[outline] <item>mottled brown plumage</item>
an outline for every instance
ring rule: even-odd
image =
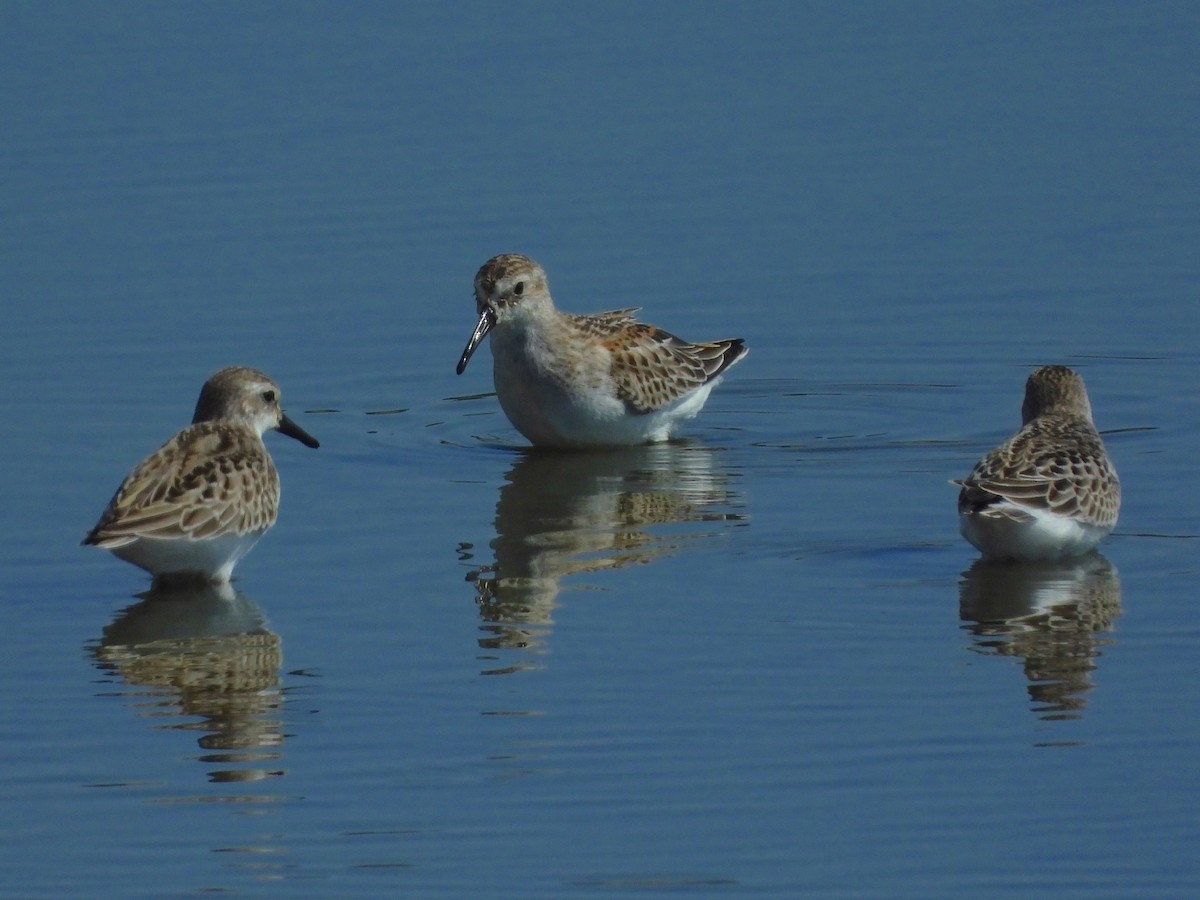
[[[988,554],[1022,556],[1043,549],[1044,556],[1071,555],[1076,548],[1091,549],[1117,522],[1121,496],[1119,478],[1094,425],[1086,389],[1079,375],[1065,366],[1046,366],[1034,372],[1028,379],[1022,413],[1023,427],[1012,437],[981,459],[961,485],[957,506],[965,536]],[[1013,551],[1007,538],[990,538],[982,531],[1006,529],[1013,533],[1027,524],[1035,546],[1026,552]],[[1056,544],[1061,544],[1063,554],[1055,554]],[[1002,519],[1012,524],[1003,526],[995,524]],[[1047,536],[1046,531],[1054,531],[1057,537]],[[1074,534],[1071,525],[1083,535]]]
[[[1120,500],[1119,479],[1097,432],[1089,423],[1052,416],[1036,418],[1010,439],[980,460],[962,484],[959,502],[960,512],[981,510],[1003,498],[1020,505],[1039,508],[1099,525],[1110,525],[1116,522]]]
[[[246,533],[266,530],[276,519],[280,494],[278,473],[267,451],[252,428],[237,422],[201,422],[187,427],[144,460],[126,478],[84,543],[113,548],[143,536],[200,539],[227,532]]]
[[[267,429],[276,429],[314,448],[319,444],[281,412],[279,386],[262,372],[244,367],[232,367],[217,373],[204,385],[191,423],[136,466],[123,482],[83,543],[109,549],[120,557],[150,571],[157,578],[186,573],[217,582],[227,580],[235,563],[276,520],[280,494],[279,476],[260,435]]]
[[[620,396],[634,412],[647,413],[667,405],[690,391],[711,381],[745,354],[744,343],[740,338],[697,344],[690,343],[654,326],[637,322],[632,315],[637,307],[587,315],[566,314],[582,333],[594,336],[611,352],[610,372]]]

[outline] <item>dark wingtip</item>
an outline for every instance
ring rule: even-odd
[[[984,488],[964,480],[963,482],[950,482],[961,485],[957,505],[959,514],[977,514],[1001,502],[1004,498]]]
[[[721,342],[728,345],[721,356],[721,363],[717,370],[713,372],[709,379],[715,378],[745,357],[749,350],[742,338],[728,339]]]
[[[85,536],[80,543],[80,546],[99,546],[102,540],[101,530],[104,521],[102,517],[102,521],[96,524]]]

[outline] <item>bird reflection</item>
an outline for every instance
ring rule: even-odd
[[[562,579],[568,576],[648,563],[679,548],[685,541],[702,537],[704,530],[670,528],[671,524],[739,520],[742,516],[717,509],[735,503],[735,495],[727,486],[728,475],[716,468],[717,452],[707,447],[677,443],[596,452],[560,453],[532,450],[523,453],[507,475],[498,500],[495,523],[496,537],[490,542],[495,564],[471,573],[484,634],[479,643],[485,651],[518,649],[537,654],[549,631]],[[532,667],[530,662],[484,670],[488,674],[500,674]]]
[[[1094,553],[1081,558],[1063,561],[1018,563],[978,561],[964,573],[960,586],[960,616],[974,637],[976,651],[989,655],[1022,657],[1029,695],[1042,719],[1073,719],[1082,716],[1086,695],[1093,687],[1091,676],[1097,658],[1112,639],[1104,636],[1120,613],[1120,587],[1115,567],[1101,555]]]
[[[153,727],[203,732],[198,741],[200,747],[214,752],[200,757],[202,762],[224,766],[209,773],[213,782],[253,781],[282,773],[270,765],[281,757],[276,748],[282,744],[280,670],[282,659],[280,638],[267,627],[261,608],[228,584],[169,590],[154,590],[140,595],[141,601],[120,612],[91,651],[101,669],[114,673],[128,685],[140,689],[129,693]],[[200,721],[163,720],[169,710],[178,716],[200,717]]]

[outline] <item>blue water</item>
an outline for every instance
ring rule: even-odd
[[[1187,896],[1200,890],[1195,641],[1200,270],[1200,15],[1191,4],[597,4],[477,3],[400,9],[386,4],[9,4],[0,11],[1,470],[5,489],[0,548],[0,896],[659,896]],[[453,369],[474,322],[471,276],[487,257],[514,250],[543,263],[560,307],[584,312],[639,304],[645,319],[692,340],[743,336],[751,349],[678,444],[612,454],[530,454],[492,397],[487,352],[460,378]],[[323,442],[316,452],[268,435],[285,490],[280,523],[241,564],[230,593],[148,598],[143,573],[78,543],[130,466],[187,422],[203,379],[230,363],[258,366],[280,381],[288,413]],[[1025,375],[1051,361],[1082,372],[1125,491],[1121,523],[1096,558],[1054,567],[986,568],[956,532],[952,480],[1016,427]]]

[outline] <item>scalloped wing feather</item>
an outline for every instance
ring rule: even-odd
[[[636,322],[631,315],[634,309],[624,309],[581,318],[612,354],[611,374],[619,396],[633,412],[649,413],[666,406],[711,381],[742,358],[747,351],[741,338],[702,343],[690,343],[654,326]]]
[[[634,313],[639,311],[641,307],[630,307],[586,315],[567,313],[562,314],[570,319],[573,325],[585,334],[602,338],[614,336],[629,327],[638,325]]]
[[[1119,479],[1093,426],[1083,421],[1037,419],[1027,425],[1012,438],[980,460],[968,478],[963,480],[959,498],[959,511],[1016,516],[1016,510],[1005,511],[997,505],[1001,499],[1020,507],[1051,512],[1099,525],[1111,524],[1116,521],[1120,500]]]
[[[203,539],[229,533],[244,534],[269,528],[276,516],[279,496],[279,478],[272,461],[258,436],[242,426],[221,422],[207,422],[189,426],[140,463],[127,477],[84,542],[110,548],[122,546],[142,536],[169,539]]]

